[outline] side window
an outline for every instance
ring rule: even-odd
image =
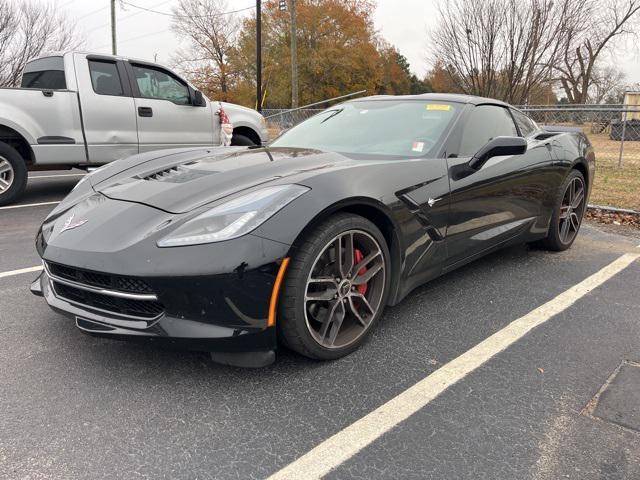
[[[459,156],[464,157],[469,157],[473,155],[492,139],[498,136],[518,136],[515,124],[510,114],[506,108],[492,105],[481,105],[475,107],[471,113],[465,125],[460,148]]]
[[[63,57],[47,57],[35,60],[26,64],[22,77],[21,84],[21,88],[50,89],[66,89],[66,82]]]
[[[537,127],[535,123],[528,117],[519,111],[515,110],[512,110],[513,115],[520,131],[523,137],[526,137],[537,131]]]
[[[142,97],[168,100],[179,105],[185,105],[190,104],[189,90],[186,84],[177,78],[162,69],[136,65],[132,65],[133,70],[140,93]]]
[[[90,60],[88,61],[92,85],[95,93],[102,95],[122,96],[124,93],[121,82],[120,76],[118,72],[116,64],[112,62]]]

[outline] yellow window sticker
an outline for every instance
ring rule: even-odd
[[[432,111],[449,111],[451,108],[451,106],[446,104],[427,104],[425,109]]]

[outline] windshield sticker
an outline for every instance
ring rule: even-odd
[[[424,142],[419,142],[415,141],[417,142],[413,142],[412,149],[413,152],[422,152],[424,148]]]
[[[451,107],[450,105],[442,104],[427,104],[425,109],[432,111],[448,111],[452,108]]]

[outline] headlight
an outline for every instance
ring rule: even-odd
[[[203,244],[227,240],[239,237],[248,233],[259,226],[292,201],[309,190],[309,188],[297,185],[280,185],[265,188],[248,193],[213,208],[188,221],[167,236],[157,242],[158,247],[170,247]]]

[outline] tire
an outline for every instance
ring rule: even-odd
[[[9,204],[17,200],[25,190],[28,176],[26,163],[19,153],[12,147],[4,142],[0,142],[0,206]]]
[[[231,146],[253,146],[257,144],[253,141],[253,140],[246,136],[245,135],[233,133],[233,134],[231,142]]]
[[[286,273],[281,296],[277,325],[278,337],[285,346],[309,358],[320,360],[333,360],[349,354],[362,345],[381,316],[389,294],[390,272],[390,256],[386,242],[380,230],[369,220],[355,214],[339,213],[322,222],[307,235],[298,246]],[[341,245],[343,264],[340,268],[335,261],[339,241]]]
[[[580,171],[573,169],[567,176],[560,187],[555,204],[547,237],[540,241],[539,244],[542,248],[552,251],[563,251],[571,247],[576,238],[580,228],[586,207],[586,197],[587,189],[584,177]],[[569,192],[569,188],[576,188],[576,186],[580,188],[582,193],[577,190]],[[568,209],[568,203],[573,205]],[[568,229],[569,236],[566,233],[565,229]]]

